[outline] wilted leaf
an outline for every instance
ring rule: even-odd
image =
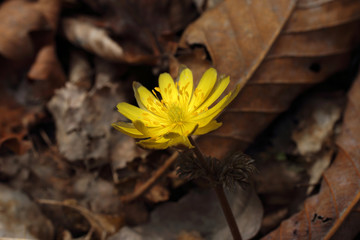
[[[47,21],[41,10],[37,8],[38,3],[33,1],[15,0],[13,1],[6,1],[1,4],[0,17],[0,28],[2,35],[0,42],[0,54],[6,58],[17,62],[18,63],[25,63],[33,58],[36,52],[42,44],[39,42],[34,42],[35,38],[32,38],[32,33],[48,30],[49,26]]]
[[[186,25],[196,17],[197,13],[194,5],[191,0],[133,1],[117,1],[103,0],[99,1],[85,0],[84,2],[96,13],[102,17],[97,20],[89,19],[79,21],[78,17],[71,18],[72,22],[67,19],[64,23],[64,32],[68,39],[74,44],[84,48],[106,59],[119,62],[149,64],[154,65],[162,63],[169,55],[173,55],[176,51],[178,38],[177,33],[183,29]]]
[[[33,80],[41,80],[47,82],[41,82],[37,87],[39,88],[35,94],[38,95],[42,95],[42,97],[47,99],[52,96],[54,89],[59,87],[63,85],[66,80],[66,77],[59,62],[57,58],[55,47],[55,33],[57,29],[58,21],[59,16],[61,8],[61,0],[41,0],[36,3],[38,3],[37,7],[43,14],[48,21],[49,29],[52,33],[49,37],[50,43],[42,47],[39,51],[35,60],[28,73],[28,77]]]
[[[92,23],[84,19],[68,18],[64,18],[62,22],[63,31],[68,40],[74,44],[79,46],[105,59],[116,61],[125,61],[124,51],[122,47],[112,39],[107,32],[103,29],[96,26]]]
[[[262,130],[280,113],[286,110],[294,98],[312,85],[322,81],[335,72],[345,68],[348,64],[350,56],[349,52],[360,42],[359,25],[360,11],[355,10],[360,8],[360,1],[308,1],[304,0],[294,1],[289,0],[285,1],[275,0],[269,2],[257,1],[234,0],[223,2],[206,12],[195,22],[188,27],[182,37],[181,46],[186,47],[196,44],[203,44],[208,51],[213,64],[221,74],[231,75],[233,85],[237,83],[246,84],[233,103],[222,116],[223,126],[213,133],[197,138],[203,151],[210,155],[221,157],[233,149],[245,149]],[[181,61],[185,64],[191,68],[191,62]],[[220,146],[214,149],[213,145]]]
[[[360,114],[359,110],[360,86],[360,74],[356,80],[349,94],[348,103],[345,114],[342,132],[337,142],[339,147],[339,151],[336,158],[329,169],[324,172],[320,190],[318,194],[311,197],[306,200],[302,211],[293,216],[289,219],[281,223],[280,227],[268,235],[263,239],[277,239],[281,238],[286,239],[296,238],[307,239],[330,239],[335,233],[358,202],[360,198],[360,176],[359,172],[360,164],[359,146],[360,140],[360,131],[358,121]]]
[[[118,134],[114,138],[110,124],[118,119],[118,114],[111,108],[107,108],[103,106],[114,106],[119,102],[123,101],[124,94],[120,84],[113,81],[117,74],[117,69],[102,60],[96,62],[95,84],[90,90],[84,89],[84,86],[90,85],[91,80],[90,75],[79,84],[76,79],[84,76],[82,72],[77,70],[77,64],[84,64],[84,62],[77,61],[72,65],[70,70],[71,82],[68,82],[64,88],[59,89],[50,101],[48,105],[49,109],[54,117],[57,129],[56,135],[60,153],[71,161],[86,161],[91,160],[93,165],[103,164],[109,161],[109,157],[121,158],[121,155],[117,155],[113,152],[119,153],[116,145],[128,141],[133,141],[129,137]],[[134,143],[122,156],[126,155],[131,157],[136,149]],[[76,76],[74,71],[81,75]]]
[[[23,139],[28,133],[27,126],[29,119],[30,113],[28,113],[24,107],[18,103],[10,96],[3,91],[0,90],[0,128],[0,148],[1,152],[6,152],[5,149],[10,150],[14,153],[18,154],[22,154],[29,150],[31,144],[27,141]]]

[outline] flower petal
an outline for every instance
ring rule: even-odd
[[[163,126],[151,127],[147,127],[142,121],[138,120],[137,120],[133,122],[133,123],[136,129],[146,136],[147,137],[156,138],[163,135],[167,133],[171,130],[169,127]]]
[[[155,115],[150,112],[137,107],[132,105],[125,102],[124,102],[117,104],[117,108],[120,113],[133,122],[137,120],[141,120],[143,121],[145,125],[152,127],[156,127],[160,125],[163,121],[163,119]]]
[[[189,105],[189,111],[192,111],[200,106],[206,99],[212,90],[216,82],[217,77],[217,73],[215,69],[214,68],[210,68],[204,73],[193,94],[191,101]]]
[[[189,137],[181,136],[177,136],[179,137],[168,139],[163,137],[156,139],[148,139],[139,141],[137,144],[145,148],[154,149],[165,149],[169,147],[172,147],[193,148],[188,138]]]
[[[164,108],[165,108],[157,98],[146,88],[139,83],[137,82],[133,82],[133,87],[135,95],[135,97],[140,108],[147,110],[161,117],[166,117],[166,115],[164,112]]]
[[[118,123],[113,123],[112,126],[117,130],[125,134],[126,134],[131,137],[136,138],[146,138],[146,136],[141,133],[141,132],[136,129],[132,123],[120,122],[116,122]]]
[[[213,90],[213,91],[208,97],[202,104],[198,109],[201,110],[205,110],[218,99],[227,87],[230,82],[230,77],[227,77],[220,79],[216,84]]]
[[[192,121],[193,122],[187,122],[180,124],[174,126],[169,132],[177,133],[178,134],[182,136],[187,136],[191,134],[197,126],[197,123]]]
[[[233,101],[233,100],[238,94],[242,87],[243,86],[238,84],[233,91],[228,94],[213,107],[210,109],[201,113],[198,115],[192,118],[193,121],[197,121],[199,124],[199,128],[201,128],[208,124],[209,122],[219,115],[224,108]]]
[[[169,105],[170,104],[178,101],[178,91],[172,78],[168,73],[161,73],[159,77],[159,86],[161,95],[164,102]]]
[[[222,126],[222,123],[220,122],[215,121],[217,120],[213,120],[211,121],[206,125],[197,129],[194,133],[194,135],[202,135],[215,130]]]
[[[142,140],[138,142],[137,143],[137,144],[144,148],[151,149],[165,149],[169,147],[168,142],[169,144],[169,139],[161,138],[157,139],[150,139]]]
[[[186,109],[193,93],[193,77],[192,73],[190,69],[186,68],[181,72],[178,83],[178,87],[179,91],[180,101],[182,101],[182,104],[186,104]]]

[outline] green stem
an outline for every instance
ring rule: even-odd
[[[229,227],[234,240],[242,240],[235,218],[231,209],[228,201],[224,192],[224,190],[221,184],[218,184],[214,189],[216,193],[224,214],[226,218],[227,223]],[[214,180],[214,175],[210,168],[208,166],[204,157],[199,148],[193,139],[189,135],[189,140],[194,147],[193,150],[197,158],[201,164],[207,171],[210,177]]]

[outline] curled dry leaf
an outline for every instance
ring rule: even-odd
[[[100,24],[111,31],[116,40],[123,49],[125,55],[119,60],[131,63],[144,63],[154,65],[162,63],[167,59],[168,55],[174,55],[177,47],[178,37],[178,32],[182,31],[188,24],[196,18],[197,14],[195,7],[192,0],[160,0],[117,1],[107,0],[101,0],[97,1],[89,0],[84,0],[85,4],[89,5],[92,10],[102,16],[103,22]]]
[[[0,28],[2,35],[0,42],[0,54],[6,58],[17,62],[18,63],[26,63],[34,57],[37,49],[42,45],[42,41],[33,41],[39,39],[33,38],[35,32],[39,33],[43,31],[46,33],[49,28],[48,22],[42,12],[37,6],[37,2],[18,0],[13,1],[6,1],[1,3],[0,18]]]
[[[360,2],[355,0],[339,1],[323,0],[313,1],[303,0],[295,1],[289,0],[283,1],[275,0],[264,2],[260,0],[247,1],[243,0],[232,0],[222,2],[214,8],[207,11],[196,21],[187,28],[182,37],[180,44],[184,49],[192,45],[203,44],[208,51],[214,65],[221,74],[227,74],[231,76],[233,86],[235,83],[246,84],[232,104],[222,116],[223,127],[212,133],[198,138],[201,148],[209,155],[221,157],[233,149],[245,149],[262,130],[280,113],[286,110],[294,98],[312,85],[322,81],[335,72],[344,69],[348,64],[350,56],[349,52],[360,42],[359,34],[360,14]],[[184,58],[179,62],[192,67],[190,62]],[[213,148],[214,144],[219,147]]]
[[[28,66],[35,58],[35,62],[31,68],[28,77],[33,80],[48,80],[31,86],[32,95],[37,99],[47,99],[52,95],[55,88],[59,87],[65,82],[66,78],[58,61],[56,56],[54,44],[54,37],[56,29],[58,16],[60,11],[61,4],[61,0],[43,0],[35,1],[15,0],[13,1],[6,1],[1,4],[0,17],[0,30],[2,34],[0,41],[0,54],[5,60],[2,66],[1,72],[8,72]]]
[[[265,237],[263,239],[290,239],[294,238],[303,239],[331,239],[350,213],[354,207],[359,202],[360,196],[360,156],[358,151],[360,142],[360,131],[358,121],[360,114],[359,110],[360,86],[360,74],[356,80],[349,94],[347,107],[345,113],[342,132],[337,142],[339,149],[337,156],[330,168],[324,172],[320,190],[318,194],[311,197],[306,200],[302,211],[296,214],[289,219],[282,222],[280,227]],[[359,231],[356,227],[350,232]]]
[[[58,20],[61,8],[61,0],[41,0],[36,3],[38,3],[37,7],[43,14],[47,20],[49,25],[49,30],[53,31],[50,37],[50,43],[42,47],[39,51],[37,55],[36,59],[28,73],[28,77],[33,80],[47,80],[46,84],[48,89],[44,89],[44,83],[38,85],[43,86],[38,91],[38,95],[42,93],[45,98],[49,98],[53,94],[53,90],[58,87],[62,86],[65,81],[66,81],[66,77],[58,60],[56,55],[55,48],[55,44],[54,37],[57,27]],[[44,90],[48,90],[48,94],[44,94]]]
[[[125,57],[123,48],[110,37],[106,30],[103,29],[96,26],[91,22],[84,19],[72,18],[66,18],[62,20],[62,25],[63,31],[67,39],[74,44],[87,50],[105,59],[115,61],[124,61]]]
[[[29,150],[31,146],[30,142],[23,138],[28,134],[27,124],[31,121],[32,114],[28,113],[25,108],[14,100],[13,97],[5,93],[5,91],[0,90],[0,127],[0,153],[6,152],[9,150],[17,154],[22,154]]]

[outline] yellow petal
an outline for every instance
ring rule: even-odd
[[[169,147],[168,142],[169,144],[169,139],[160,138],[156,140],[154,139],[150,139],[142,140],[136,143],[139,145],[144,148],[151,149],[165,149]]]
[[[188,138],[189,137],[181,136],[177,136],[179,137],[169,139],[162,137],[155,140],[156,139],[151,139],[143,140],[138,142],[139,145],[145,148],[154,149],[165,149],[169,147],[172,147],[193,148]]]
[[[139,120],[143,121],[145,125],[152,127],[157,127],[161,125],[164,120],[148,111],[144,110],[132,105],[125,102],[124,102],[117,104],[117,108],[120,113],[133,122],[137,120]]]
[[[197,128],[197,123],[192,121],[193,122],[186,122],[175,126],[168,132],[173,132],[178,134],[182,136],[187,136],[191,134],[194,130],[196,126]]]
[[[178,101],[178,91],[172,78],[168,73],[161,73],[159,77],[159,86],[161,95],[165,103],[169,105],[170,104]]]
[[[192,111],[200,106],[208,96],[214,87],[217,77],[217,73],[215,69],[213,68],[209,68],[203,75],[199,83],[194,92],[191,100],[189,106],[189,111]]]
[[[125,134],[126,134],[131,137],[136,138],[144,138],[147,136],[144,136],[141,132],[136,129],[132,123],[120,122],[116,122],[118,123],[113,123],[112,126],[119,131]]]
[[[213,91],[203,103],[199,108],[199,110],[203,110],[207,108],[212,104],[219,98],[226,88],[230,82],[230,77],[227,77],[219,80],[217,83],[213,90]]]
[[[137,82],[133,82],[133,87],[135,95],[135,97],[140,108],[147,110],[159,116],[160,117],[166,117],[166,115],[164,112],[164,107],[158,99],[146,88],[139,83]]]
[[[182,104],[186,104],[186,108],[191,98],[193,91],[193,77],[192,73],[190,69],[186,68],[181,72],[180,77],[178,83],[178,87],[180,95],[180,99],[182,102]]]
[[[239,92],[242,86],[238,84],[234,90],[227,95],[215,105],[215,106],[208,110],[192,118],[193,121],[197,121],[199,124],[199,128],[203,127],[220,114],[223,109],[229,104],[230,104],[237,95]]]
[[[197,129],[194,133],[194,135],[202,135],[215,130],[222,126],[222,123],[220,122],[215,121],[217,120],[213,120],[211,121],[206,125]]]
[[[144,135],[148,137],[155,138],[156,138],[165,134],[169,132],[172,129],[168,126],[149,127],[147,127],[142,121],[138,120],[137,120],[133,122],[133,123],[136,129],[142,133]]]

